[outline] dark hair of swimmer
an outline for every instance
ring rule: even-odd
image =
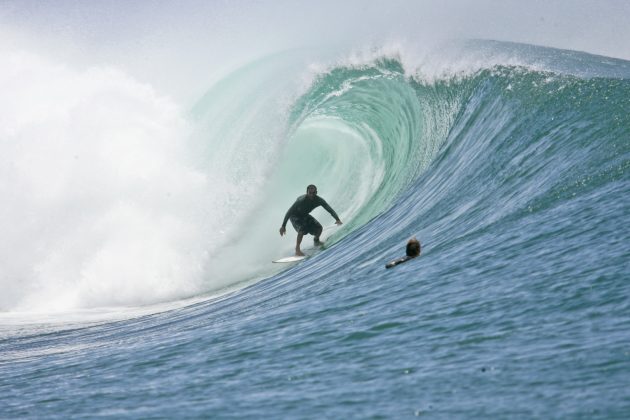
[[[420,255],[421,249],[421,245],[419,241],[414,237],[414,238],[410,239],[407,244],[406,247],[406,255],[410,257],[416,257]]]

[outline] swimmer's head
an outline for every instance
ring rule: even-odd
[[[416,257],[420,255],[421,251],[421,245],[419,241],[414,237],[408,241],[406,248],[406,255],[410,257]]]

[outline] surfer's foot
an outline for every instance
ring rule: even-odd
[[[299,250],[296,250],[296,251],[295,255],[298,256],[303,256],[306,255]]]
[[[323,246],[324,244],[325,243],[317,239],[314,240],[314,245],[317,246]]]

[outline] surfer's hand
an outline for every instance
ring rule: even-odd
[[[281,227],[279,231],[281,236],[283,236],[285,234],[286,230],[286,228],[285,227]]]
[[[338,220],[334,223],[337,225],[342,225],[343,224],[341,220]]]

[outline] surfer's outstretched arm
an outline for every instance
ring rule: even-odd
[[[323,198],[319,197],[318,197],[320,200],[320,204],[323,208],[329,212],[331,216],[335,219],[335,224],[339,225],[343,224],[337,214]]]
[[[286,232],[286,225],[290,217],[293,213],[296,206],[297,201],[288,209],[285,215],[280,229],[279,230],[280,235],[283,236]]]

